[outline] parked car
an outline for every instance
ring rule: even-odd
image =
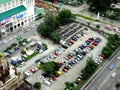
[[[33,73],[32,72],[28,70],[28,72],[27,70],[24,74],[28,77],[32,75]]]
[[[13,54],[15,51],[16,50],[9,50],[8,53]]]
[[[11,64],[16,65],[17,65],[18,62],[13,60],[12,59]]]
[[[111,25],[107,25],[106,24],[105,29],[109,30],[113,30],[113,29]]]
[[[109,65],[109,69],[112,70],[114,68],[115,64],[113,64],[113,63]]]
[[[115,72],[113,73],[112,73],[111,77],[113,78],[118,74]]]
[[[97,42],[93,42],[92,45],[97,46],[99,44]]]
[[[56,76],[54,75],[51,76],[52,80],[57,80]]]
[[[40,59],[36,59],[35,62],[36,63],[40,62]]]
[[[68,70],[64,68],[61,70],[66,73]]]

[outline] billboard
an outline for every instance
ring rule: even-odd
[[[23,17],[24,15],[24,13],[20,13],[16,15],[16,18],[19,19]]]
[[[10,23],[11,21],[11,17],[7,17],[9,18],[3,19],[4,20],[0,21],[0,25],[5,25],[6,23]]]

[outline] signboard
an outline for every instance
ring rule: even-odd
[[[20,13],[16,15],[17,19],[19,19],[23,17],[24,15],[24,13]]]
[[[1,25],[5,25],[6,23],[10,23],[11,21],[11,17],[7,17],[9,18],[4,19],[1,21],[0,22]]]

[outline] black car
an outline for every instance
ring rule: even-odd
[[[77,41],[77,37],[73,36],[71,39],[75,41]]]
[[[68,65],[63,67],[68,70],[70,69],[70,66],[69,67]]]
[[[68,46],[64,45],[61,46],[66,49],[68,48]]]
[[[40,61],[40,64],[42,65],[46,64],[44,62]]]
[[[14,49],[15,51],[19,50],[19,47],[15,47]]]
[[[42,73],[42,76],[47,77],[49,77],[49,74],[47,73]]]

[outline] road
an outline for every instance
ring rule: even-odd
[[[120,57],[120,50],[113,58],[102,66],[103,67],[101,71],[99,73],[92,81],[84,90],[115,90],[115,83],[117,79],[118,76],[119,78],[120,72],[120,70],[117,68],[120,68],[120,62],[117,58],[119,55]],[[109,70],[109,65],[112,63],[116,64],[115,65],[115,67],[111,70]],[[113,72],[117,72],[117,76],[116,77],[112,78],[111,76]]]

